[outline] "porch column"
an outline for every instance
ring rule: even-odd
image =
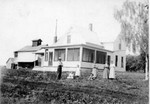
[[[68,48],[66,48],[65,57],[65,61],[67,61],[67,60]]]
[[[80,50],[80,58],[79,59],[80,65],[81,67],[82,60],[83,48],[81,45]]]
[[[98,50],[95,50],[94,59],[94,64],[96,64],[96,51]]]

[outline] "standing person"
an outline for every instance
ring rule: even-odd
[[[96,79],[97,75],[97,71],[96,66],[95,64],[92,70],[93,78],[94,79]]]
[[[75,72],[75,78],[79,78],[80,76],[80,68],[78,64]]]
[[[61,78],[62,71],[63,63],[61,61],[61,57],[59,57],[58,61],[57,74],[57,79],[60,80]]]
[[[114,61],[111,61],[110,68],[109,79],[114,79],[115,77],[115,66],[113,62]]]
[[[103,76],[103,78],[108,79],[109,77],[109,67],[107,63],[106,63],[104,67]]]

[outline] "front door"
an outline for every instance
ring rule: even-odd
[[[53,52],[49,52],[49,66],[52,66],[53,62]]]

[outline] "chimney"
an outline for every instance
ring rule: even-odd
[[[57,18],[56,21],[56,25],[55,30],[54,43],[58,42],[57,41]]]
[[[92,31],[93,31],[93,26],[91,22],[89,25],[89,30]]]

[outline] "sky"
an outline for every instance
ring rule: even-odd
[[[75,25],[81,27],[89,29],[88,28],[89,24],[92,23],[93,25],[93,31],[97,33],[99,37],[99,40],[107,42],[112,42],[120,32],[120,25],[118,21],[116,21],[113,14],[115,9],[120,8],[125,0],[0,0],[0,65],[5,65],[8,58],[13,57],[14,57],[13,52],[22,48],[27,45],[31,45],[33,39],[37,39],[39,38],[43,40],[42,44],[47,44],[51,45],[53,42],[53,38],[55,34],[55,32],[56,18],[58,21],[57,25],[57,29],[58,39],[61,35],[65,34],[70,27]]]

